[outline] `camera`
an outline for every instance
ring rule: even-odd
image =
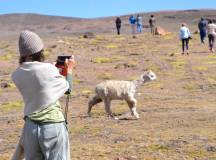
[[[65,66],[65,61],[66,59],[70,59],[72,57],[70,56],[58,56],[56,61],[56,65],[55,65],[58,69],[60,74],[66,77],[67,75],[67,68]]]
[[[55,66],[58,68],[59,72],[62,76],[67,77],[67,67],[65,65],[65,60],[68,59],[69,59],[73,56],[58,56],[56,62]],[[67,90],[65,94],[70,94],[72,89],[72,85],[70,81],[68,81],[68,82],[70,86],[71,87]]]
[[[57,59],[57,64],[60,65],[64,65],[66,59],[70,59],[72,57],[70,56],[58,56]]]

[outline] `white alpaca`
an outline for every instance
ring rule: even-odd
[[[137,118],[139,118],[139,115],[136,110],[136,105],[137,101],[135,98],[135,94],[139,86],[149,81],[155,80],[156,78],[155,72],[149,71],[140,76],[142,77],[138,80],[130,81],[126,81],[110,80],[103,82],[97,85],[95,89],[95,96],[91,98],[88,104],[88,114],[90,115],[91,110],[94,105],[100,102],[104,101],[105,109],[106,113],[111,117],[114,117],[111,110],[111,100],[125,100],[127,103],[130,109],[132,115],[133,115]]]
[[[149,81],[155,80],[156,79],[156,75],[152,71],[148,71],[142,75],[141,76],[139,80],[129,81],[123,81],[111,80],[103,82],[97,85],[95,89],[95,96],[89,101],[88,108],[88,114],[90,115],[91,110],[94,105],[100,102],[104,101],[105,107],[105,109],[107,113],[110,117],[113,117],[110,106],[111,104],[111,100],[119,99],[120,100],[126,100],[131,111],[131,114],[135,116],[137,118],[139,118],[139,115],[136,110],[136,105],[137,101],[134,97],[138,87],[143,84]],[[17,145],[16,149],[11,159],[12,160],[23,160],[24,156],[24,151],[22,143],[23,143],[23,133],[22,133],[18,144]]]

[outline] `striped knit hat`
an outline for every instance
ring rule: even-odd
[[[33,32],[26,30],[22,31],[21,31],[19,39],[19,48],[20,56],[24,56],[23,57],[34,54],[40,52],[43,48],[44,46],[42,41],[38,35]]]

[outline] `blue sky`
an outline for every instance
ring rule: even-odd
[[[130,13],[144,12],[164,10],[173,10],[192,9],[196,9],[207,8],[216,9],[216,4],[215,0],[0,0],[0,14],[15,13],[34,13],[50,15],[54,15],[74,17],[90,18],[110,16],[122,15]]]

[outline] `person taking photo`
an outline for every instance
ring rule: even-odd
[[[59,100],[69,88],[69,83],[59,72],[57,68],[52,64],[44,62],[44,45],[40,37],[36,33],[26,30],[25,30],[20,33],[19,40],[20,65],[12,74],[12,79],[22,96],[24,103],[24,118],[25,122],[21,137],[17,149],[12,159],[16,159],[16,156],[23,156],[21,155],[16,155],[18,151],[17,150],[22,150],[18,147],[23,147],[24,151],[24,156],[26,160],[70,160],[70,149],[68,132],[64,116],[62,112]],[[70,59],[65,62],[65,67],[67,67],[68,79],[71,79],[73,70],[75,63],[75,59]]]

